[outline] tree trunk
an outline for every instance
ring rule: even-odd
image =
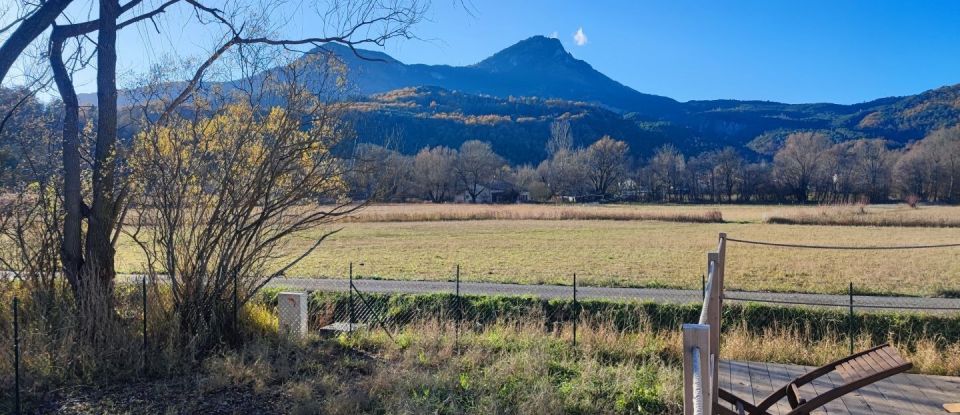
[[[806,204],[808,197],[808,185],[806,179],[801,179],[797,186],[795,191],[795,195],[797,202],[802,204]]]
[[[117,23],[120,7],[117,0],[100,0],[97,58],[97,79],[98,123],[93,175],[93,191],[88,224],[85,267],[89,277],[100,279],[102,288],[110,290],[115,276],[112,237],[116,217],[115,178],[117,166],[117,124],[118,120],[116,74],[117,55],[116,51]]]
[[[64,106],[64,116],[62,130],[62,155],[64,171],[64,206],[65,212],[63,238],[61,248],[61,259],[65,275],[75,294],[79,294],[79,282],[83,261],[81,246],[81,225],[82,217],[81,174],[79,144],[79,104],[75,90],[62,57],[63,39],[59,37],[55,28],[51,41],[50,60],[54,78]]]

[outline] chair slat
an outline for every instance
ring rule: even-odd
[[[876,360],[877,352],[862,356],[862,359],[865,364],[869,366],[871,370],[871,374],[880,372],[884,370],[883,364]]]
[[[878,363],[884,368],[896,366],[897,362],[886,352],[885,348],[876,351],[873,356],[874,360]]]
[[[837,361],[817,369],[797,378],[758,403],[752,408],[743,407],[750,413],[769,415],[768,409],[785,397],[792,408],[790,414],[808,414],[813,410],[822,407],[832,401],[841,398],[848,393],[893,375],[910,369],[913,365],[904,359],[895,348],[887,344]],[[800,385],[809,385],[814,388],[813,382],[826,376],[833,371],[838,373],[845,384],[836,384],[834,388],[826,391],[814,389],[816,396],[805,399],[800,396]],[[721,391],[721,399],[729,402],[742,401],[727,391]]]
[[[852,370],[848,374],[849,377],[846,380],[854,379],[862,377],[868,372],[858,360],[859,359],[854,359],[848,362],[848,363]]]
[[[890,347],[886,347],[880,350],[889,360],[893,366],[898,366],[908,363],[900,354],[895,348]]]

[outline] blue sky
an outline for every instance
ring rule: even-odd
[[[793,103],[810,102],[855,103],[886,96],[909,95],[940,86],[960,83],[960,1],[691,1],[681,0],[659,1],[473,1],[472,16],[452,1],[436,0],[430,12],[431,21],[420,26],[417,31],[431,42],[407,42],[386,48],[388,53],[407,63],[443,63],[460,65],[473,63],[525,37],[556,33],[568,51],[607,75],[639,91],[667,96],[680,100],[729,98],[773,100]],[[588,41],[582,47],[575,44],[574,33],[581,27]]]
[[[476,62],[520,40],[535,35],[556,35],[571,53],[616,80],[642,92],[658,94],[681,100],[722,98],[771,100],[794,103],[813,102],[855,103],[887,96],[912,94],[940,86],[960,83],[960,1],[713,1],[701,0],[627,1],[465,0],[467,11],[458,0],[434,0],[426,20],[415,29],[422,39],[391,42],[384,51],[407,63],[466,65]],[[213,40],[192,29],[169,28],[167,38],[152,41],[146,48],[132,47],[153,36],[128,31],[121,40],[121,68],[136,72],[167,51],[210,46]],[[304,18],[286,23],[285,32],[305,32],[316,23]],[[586,42],[579,46],[573,36],[581,29]],[[92,90],[88,82],[77,89]],[[151,25],[138,30],[153,30]]]

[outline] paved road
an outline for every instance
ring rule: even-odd
[[[682,304],[700,302],[702,297],[701,291],[676,289],[587,287],[582,286],[577,289],[579,299],[601,299],[647,301]],[[960,309],[960,299],[940,298],[865,296],[854,296],[854,307],[862,312],[890,310],[909,311],[921,311],[941,313],[957,313]],[[847,295],[779,293],[727,291],[726,298],[731,301],[754,301],[780,304],[843,308],[848,307],[849,299]],[[465,295],[531,295],[550,299],[572,297],[571,286],[506,284],[494,283],[461,282],[460,291]],[[418,293],[453,292],[455,283],[439,281],[354,280],[354,283],[359,291],[379,293]],[[277,278],[270,283],[274,286],[288,287],[295,289],[322,291],[347,291],[348,280],[340,279]]]

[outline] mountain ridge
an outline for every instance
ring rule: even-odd
[[[855,104],[816,103],[790,104],[773,101],[728,99],[677,101],[672,98],[639,92],[610,78],[568,52],[559,40],[535,35],[511,45],[476,63],[465,66],[406,64],[385,53],[329,44],[318,47],[306,54],[329,53],[337,57],[347,69],[348,84],[356,102],[378,102],[378,93],[401,100],[410,99],[408,88],[423,88],[414,94],[442,96],[447,100],[443,115],[420,103],[407,109],[378,104],[354,114],[362,141],[377,142],[384,131],[401,127],[418,136],[400,138],[421,146],[446,145],[455,147],[462,141],[475,138],[500,143],[499,148],[508,159],[529,163],[543,156],[543,145],[549,137],[548,120],[538,120],[536,128],[520,122],[530,122],[531,114],[561,118],[568,114],[553,110],[565,106],[577,109],[587,124],[575,127],[585,141],[595,140],[604,134],[633,135],[629,139],[634,156],[650,154],[654,146],[670,143],[687,153],[728,146],[761,156],[769,155],[792,130],[822,130],[839,140],[859,138],[886,138],[897,146],[919,139],[933,130],[960,123],[960,85],[950,85],[902,97],[885,97]],[[509,112],[518,97],[526,98],[522,111]],[[468,124],[476,119],[501,119],[495,124]],[[586,103],[590,108],[580,107],[576,103]],[[512,154],[518,150],[531,154]],[[507,128],[506,119],[515,125]]]
[[[960,85],[950,85],[902,97],[883,97],[857,104],[815,103],[790,104],[774,101],[729,99],[677,101],[671,98],[639,92],[608,77],[566,51],[559,40],[540,36],[534,36],[515,43],[472,65],[462,66],[405,64],[389,56],[392,64],[377,68],[376,63],[344,56],[353,52],[342,46],[332,46],[327,50],[346,60],[354,76],[353,81],[364,95],[417,86],[434,86],[467,93],[500,97],[522,96],[587,102],[621,113],[641,122],[667,122],[707,141],[743,146],[766,133],[782,130],[811,129],[847,129],[853,131],[855,136],[883,137],[899,143],[917,139],[934,129],[958,123],[960,119]]]

